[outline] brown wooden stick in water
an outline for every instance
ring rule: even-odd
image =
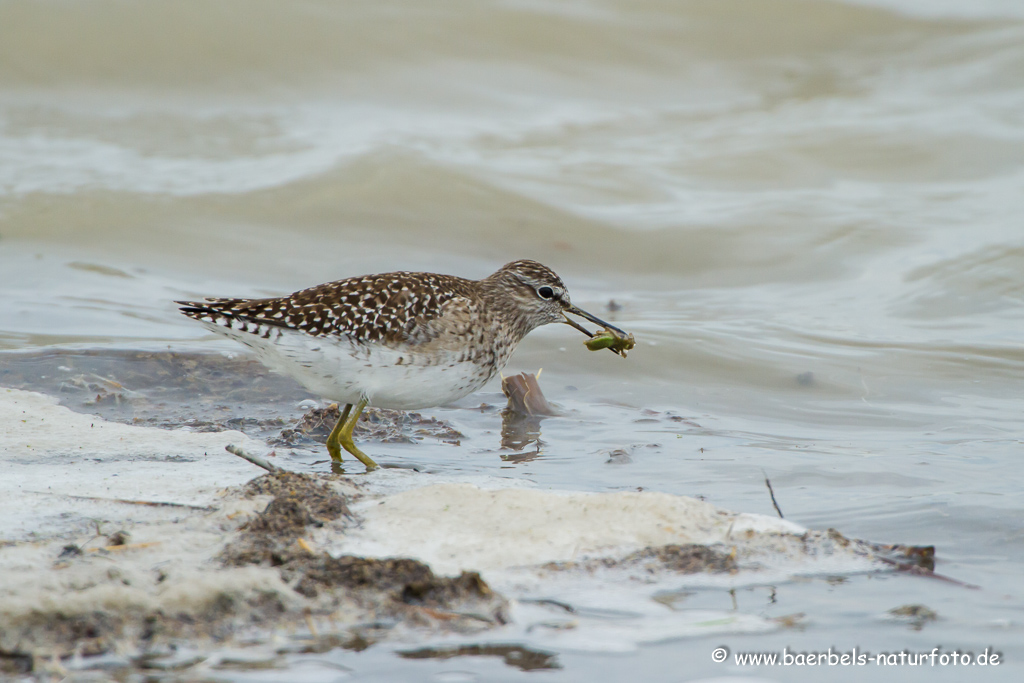
[[[538,382],[540,370],[535,376],[525,372],[508,377],[502,377],[502,390],[508,399],[508,409],[520,414],[530,416],[552,416],[558,413],[543,395]]]

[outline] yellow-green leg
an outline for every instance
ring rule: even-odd
[[[353,440],[353,431],[360,416],[367,404],[367,399],[362,399],[354,406],[350,404],[345,407],[336,425],[329,436],[326,444],[329,453],[334,461],[341,461],[341,446],[366,466],[368,472],[380,468],[375,461],[356,447]]]
[[[333,461],[342,461],[339,440],[338,438],[342,427],[346,421],[353,405],[349,404],[344,407],[341,413],[340,417],[328,438],[326,444],[329,453]]]

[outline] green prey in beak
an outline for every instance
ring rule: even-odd
[[[564,322],[587,335],[589,339],[584,343],[588,349],[594,351],[606,348],[625,358],[628,350],[634,349],[635,343],[634,336],[569,303],[562,303]],[[590,331],[585,327],[567,316],[571,314],[581,317],[603,327],[596,333]]]

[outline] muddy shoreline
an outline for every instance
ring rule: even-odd
[[[244,667],[223,652],[242,650],[253,666],[274,668],[277,658],[340,648],[363,649],[383,641],[414,644],[395,650],[404,659],[494,656],[521,670],[559,668],[557,655],[513,642],[482,641],[432,647],[414,645],[445,634],[466,638],[517,627],[514,604],[559,604],[557,585],[604,581],[642,588],[672,577],[702,576],[725,585],[763,571],[774,562],[838,567],[839,572],[932,570],[933,550],[854,541],[835,531],[807,531],[782,520],[727,512],[692,498],[645,492],[581,493],[511,488],[503,480],[470,484],[396,469],[367,478],[337,474],[322,460],[308,464],[310,454],[318,456],[338,408],[319,406],[288,380],[269,374],[255,361],[233,357],[173,353],[70,351],[3,355],[0,371],[8,419],[8,475],[57,467],[77,489],[44,489],[46,473],[13,494],[44,499],[51,527],[29,515],[26,527],[0,544],[2,611],[0,670],[6,675],[60,676],[75,668],[104,668],[121,676],[162,672],[186,677],[219,667]],[[371,442],[460,447],[464,434],[443,420],[416,413],[374,410],[363,417],[356,437]],[[268,475],[223,451],[229,439],[244,439],[283,468]],[[536,625],[557,632],[582,628],[575,616],[569,621],[544,617]],[[754,619],[723,628],[788,629],[787,622]],[[210,478],[212,463],[233,469],[229,479]],[[88,479],[86,463],[108,468],[102,479]],[[516,417],[506,410],[501,446]],[[289,471],[296,462],[316,472]],[[56,429],[67,436],[44,441]],[[88,452],[69,459],[76,446]]]

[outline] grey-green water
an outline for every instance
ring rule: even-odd
[[[1019,680],[1024,649],[1022,410],[1024,291],[1024,11],[1014,2],[830,2],[823,0],[664,2],[189,2],[88,0],[76,3],[19,1],[0,4],[0,346],[13,352],[63,346],[236,351],[176,314],[171,299],[207,295],[268,295],[364,272],[417,268],[481,277],[511,258],[534,257],[559,271],[579,305],[601,314],[612,299],[621,307],[613,318],[640,341],[628,359],[586,351],[569,328],[539,330],[521,346],[508,371],[543,369],[548,398],[578,412],[542,423],[543,451],[536,459],[512,464],[496,455],[501,426],[496,416],[449,408],[435,411],[476,435],[462,447],[380,448],[381,460],[459,472],[513,475],[556,488],[607,490],[638,487],[704,497],[725,508],[772,513],[761,472],[769,474],[787,519],[872,540],[937,545],[940,572],[982,587],[978,591],[904,576],[795,583],[738,595],[741,609],[774,616],[806,612],[805,629],[725,640],[732,650],[999,648],[1008,664],[971,678]],[[459,670],[479,680],[630,678],[681,680],[732,674],[780,680],[863,679],[865,669],[735,669],[711,662],[713,643],[698,639],[652,644],[621,655],[559,653],[560,670],[526,674],[492,659],[407,660],[381,648],[333,655],[359,680],[441,680]],[[941,616],[918,632],[882,617],[888,608],[923,602]],[[963,679],[962,670],[903,667],[878,674],[894,680]],[[694,605],[729,606],[727,592],[690,597]],[[642,410],[671,411],[689,422],[648,421]],[[496,385],[463,404],[499,401]]]

